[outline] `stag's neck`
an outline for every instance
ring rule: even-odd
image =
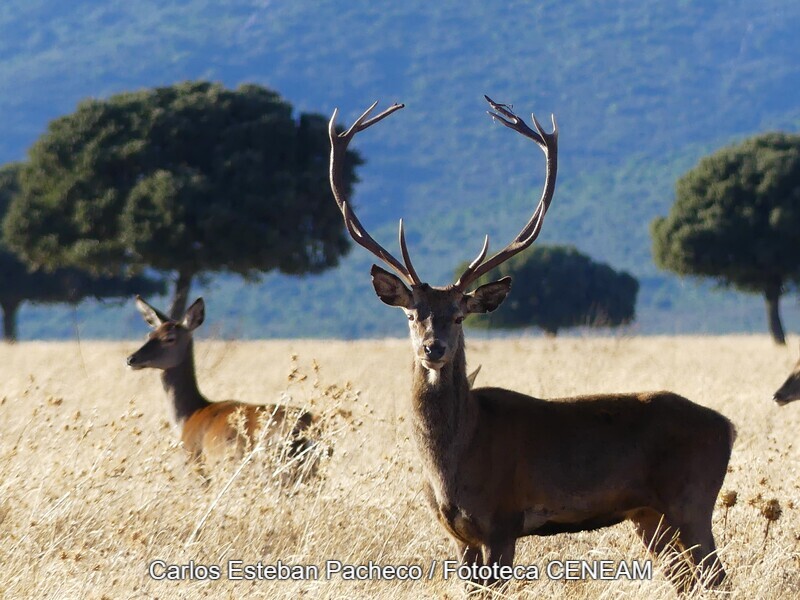
[[[196,378],[193,353],[193,344],[190,340],[190,345],[183,361],[173,368],[164,370],[162,377],[162,383],[172,406],[173,420],[178,426],[182,426],[192,414],[208,405],[209,401],[200,393]]]
[[[413,370],[412,406],[414,436],[429,480],[439,500],[446,500],[455,488],[458,466],[472,436],[477,422],[477,407],[471,395],[467,378],[464,348],[462,342],[452,361],[438,372],[431,372],[415,360]]]

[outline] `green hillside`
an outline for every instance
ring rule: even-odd
[[[329,113],[337,105],[348,123],[374,99],[405,102],[408,108],[355,140],[367,160],[356,195],[360,217],[392,249],[397,217],[404,216],[415,263],[432,284],[445,283],[455,264],[473,256],[486,232],[497,246],[513,236],[532,210],[544,169],[539,150],[487,119],[482,94],[510,103],[522,114],[533,110],[544,120],[555,112],[561,131],[559,184],[541,241],[572,244],[601,261],[635,274],[642,282],[636,330],[645,332],[765,330],[760,299],[734,295],[658,273],[650,256],[648,222],[671,205],[674,179],[704,154],[732,140],[770,129],[800,130],[800,39],[795,33],[800,4],[772,1],[762,3],[676,0],[660,2],[506,2],[501,6],[482,2],[394,3],[259,0],[156,2],[88,1],[8,0],[0,6],[0,163],[19,159],[52,118],[73,110],[80,98],[204,77],[233,86],[249,80],[277,89],[299,110]],[[367,276],[370,257],[358,248],[336,272],[301,280],[270,276],[255,286],[232,278],[215,278],[204,290],[217,334],[235,336],[346,336],[402,334],[402,320],[375,301]],[[84,335],[102,338],[137,334],[142,330],[130,307],[106,310],[87,303],[71,318],[66,310],[23,309],[20,336],[73,336],[75,321]],[[796,297],[786,297],[787,329],[796,330],[800,320]]]

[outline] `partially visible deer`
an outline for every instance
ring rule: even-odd
[[[669,392],[593,395],[547,401],[500,388],[470,388],[467,376],[462,322],[467,315],[495,311],[510,291],[509,276],[469,291],[473,282],[536,241],[553,196],[557,170],[557,128],[553,117],[553,133],[546,133],[533,116],[534,131],[507,106],[488,99],[491,117],[536,143],[547,157],[544,190],[531,218],[511,243],[487,260],[488,235],[480,252],[454,284],[435,288],[422,281],[411,263],[401,219],[399,233],[402,264],[371,237],[355,214],[342,182],[342,162],[349,142],[357,134],[404,107],[396,104],[370,119],[374,104],[347,130],[337,134],[335,110],[328,126],[331,143],[330,179],[332,191],[351,237],[394,271],[395,275],[373,264],[371,271],[374,290],[384,303],[402,309],[408,320],[413,353],[411,407],[413,431],[426,478],[430,505],[466,565],[512,565],[517,537],[593,530],[631,519],[644,544],[654,552],[687,550],[693,564],[690,580],[672,572],[673,581],[681,588],[693,585],[697,579],[714,586],[726,576],[717,555],[711,524],[716,498],[724,479],[735,436],[733,424],[721,414]],[[495,583],[477,576],[476,583]]]
[[[137,296],[135,305],[152,330],[145,345],[127,358],[127,364],[133,369],[155,368],[162,370],[162,382],[171,405],[173,421],[181,428],[183,445],[193,459],[219,458],[232,450],[239,454],[261,434],[267,439],[272,436],[282,436],[291,440],[288,455],[302,461],[314,443],[306,436],[314,418],[311,413],[297,408],[273,404],[255,405],[233,400],[212,403],[199,391],[195,373],[192,332],[204,322],[205,308],[203,298],[198,298],[188,309],[180,322],[172,320]],[[261,431],[261,427],[268,427],[269,431]]]
[[[774,394],[773,399],[777,404],[782,406],[796,400],[800,399],[800,360],[798,360],[788,378]]]

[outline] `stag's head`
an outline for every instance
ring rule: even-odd
[[[501,304],[510,289],[511,277],[505,277],[498,281],[486,284],[469,293],[465,293],[455,285],[442,288],[423,283],[406,286],[400,278],[374,264],[371,271],[373,285],[379,298],[385,303],[402,309],[408,319],[411,339],[416,359],[428,370],[438,370],[452,360],[453,353],[463,342],[462,323],[468,314],[492,312]]]
[[[148,304],[141,297],[136,296],[136,306],[145,321],[153,330],[148,336],[148,340],[142,347],[127,358],[127,364],[133,369],[155,368],[165,370],[176,367],[185,359],[190,347],[192,338],[192,332],[203,323],[205,315],[204,301],[199,297],[187,310],[183,318],[179,321],[170,319],[160,311]]]
[[[404,235],[403,220],[400,221],[399,238],[403,261],[399,261],[372,238],[359,221],[345,195],[342,180],[342,166],[347,146],[356,133],[369,127],[402,108],[403,104],[395,104],[373,118],[368,118],[377,102],[361,115],[349,129],[338,134],[335,127],[336,110],[329,123],[331,146],[330,179],[333,193],[351,237],[392,269],[396,275],[373,264],[371,273],[374,289],[382,302],[402,309],[408,318],[411,338],[416,360],[429,371],[437,371],[449,363],[463,343],[462,321],[468,314],[492,312],[501,304],[510,290],[511,278],[507,277],[469,291],[471,284],[500,264],[532,244],[539,235],[545,214],[553,197],[557,168],[557,146],[558,132],[554,117],[552,133],[546,133],[532,114],[535,131],[512,112],[507,105],[496,103],[486,97],[491,107],[490,116],[535,142],[545,152],[547,168],[543,192],[533,215],[514,240],[487,260],[488,235],[480,252],[454,284],[444,287],[433,287],[421,281],[411,262]]]
[[[777,404],[781,406],[800,399],[800,361],[798,361],[792,372],[783,384],[773,395],[773,399]]]

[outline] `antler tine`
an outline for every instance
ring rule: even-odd
[[[535,131],[509,109],[508,105],[497,103],[485,95],[486,100],[496,112],[487,111],[490,116],[509,128],[514,130],[537,143],[546,155],[546,173],[544,186],[541,197],[532,216],[514,240],[486,261],[482,262],[486,252],[485,246],[480,255],[467,268],[455,283],[455,287],[463,289],[486,273],[528,247],[537,239],[542,227],[544,218],[554,195],[557,166],[558,130],[554,115],[550,117],[554,125],[552,133],[546,133],[534,115],[532,115]]]
[[[555,115],[551,113],[551,120],[553,131],[549,134],[544,131],[543,127],[536,117],[534,113],[531,113],[531,118],[538,133],[543,139],[546,139],[554,137],[558,138],[558,128],[556,120]]]
[[[372,110],[378,105],[375,101],[346,131],[337,134],[335,125],[338,109],[335,109],[329,123],[329,136],[331,144],[330,169],[330,184],[334,198],[342,213],[346,228],[354,241],[369,251],[393,269],[410,285],[418,285],[420,281],[410,262],[401,225],[400,242],[406,266],[401,263],[371,237],[353,211],[345,194],[342,179],[343,164],[347,148],[352,138],[359,132],[378,122],[405,106],[396,103],[374,117],[368,118]]]
[[[376,100],[373,104],[368,107],[356,120],[347,131],[343,133],[341,137],[345,137],[350,138],[355,135],[355,133],[362,130],[361,125],[364,123],[368,116],[377,105],[378,101]]]
[[[413,282],[416,285],[420,284],[421,282],[412,264],[407,248],[404,232],[403,221],[402,217],[399,221],[399,241],[404,263]]]
[[[338,137],[349,141],[356,133],[362,131],[367,128],[385,118],[394,112],[404,107],[404,104],[395,103],[374,117],[367,120],[367,118],[377,105],[379,101],[376,101],[366,109],[346,131],[338,135]],[[335,109],[329,125],[329,134],[331,134],[331,129],[334,125],[335,118],[339,109]]]
[[[468,266],[464,272],[456,282],[455,287],[461,288],[464,284],[461,282],[467,280],[484,259],[488,250],[489,238],[486,234],[482,248],[477,256]]]
[[[343,215],[346,227],[353,240],[366,249],[389,266],[411,285],[416,285],[421,282],[414,276],[412,276],[408,269],[402,264],[390,253],[373,239],[365,229],[351,209],[349,204],[345,200],[344,204]]]
[[[486,111],[493,119],[535,141],[539,146],[544,148],[546,145],[544,138],[545,134],[535,117],[532,115],[536,131],[530,128],[526,123],[510,110],[511,106],[495,102],[485,94],[485,97],[487,101],[496,112]]]
[[[358,124],[358,131],[361,131],[377,123],[398,110],[404,108],[405,105],[401,103],[395,103],[377,115],[365,121],[361,121],[372,109],[373,107],[377,105],[377,100],[359,119],[356,123]]]

